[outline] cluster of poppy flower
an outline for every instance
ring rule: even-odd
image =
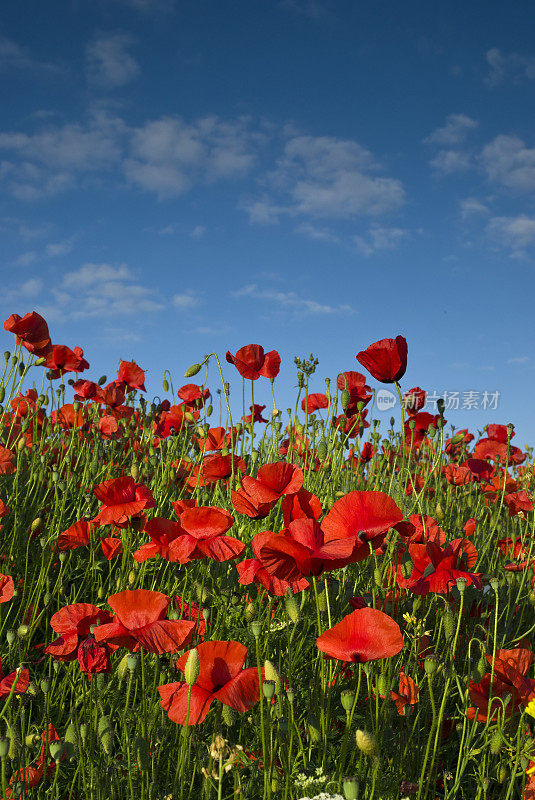
[[[237,428],[194,428],[211,393],[206,387],[188,383],[178,391],[179,405],[162,401],[152,421],[152,446],[185,429],[199,455],[196,463],[183,458],[173,463],[176,486],[186,493],[215,484],[229,487],[229,499],[236,515],[256,521],[267,518],[280,502],[283,526],[279,531],[261,530],[247,543],[228,534],[236,519],[227,509],[185,497],[172,503],[176,519],[146,515],[158,505],[150,487],[125,474],[96,485],[92,492],[101,505],[95,517],[79,519],[59,534],[56,545],[59,552],[88,546],[98,530],[111,525],[116,535],[100,537],[103,554],[111,560],[122,552],[121,528],[132,527],[140,540],[132,558],[139,563],[155,558],[182,565],[204,558],[223,563],[240,558],[250,543],[253,556],[236,562],[237,581],[243,585],[255,584],[276,598],[308,589],[309,580],[373,557],[381,560],[392,541],[389,565],[383,576],[385,597],[382,608],[369,608],[362,597],[351,599],[352,611],[317,637],[316,646],[326,656],[349,665],[393,657],[402,651],[405,639],[397,622],[383,609],[407,595],[443,594],[453,603],[451,590],[460,584],[483,589],[482,573],[475,571],[479,555],[471,539],[478,522],[467,519],[461,536],[449,539],[437,520],[426,514],[405,515],[393,498],[379,490],[350,490],[325,510],[318,496],[304,488],[303,468],[318,470],[329,460],[302,430],[289,428],[278,450],[283,459],[291,450],[303,465],[284,460],[260,465],[255,475],[246,474],[248,464],[232,450],[242,433]],[[106,600],[113,613],[86,602],[61,607],[49,621],[58,638],[43,650],[56,661],[78,661],[82,672],[90,676],[111,670],[111,656],[118,648],[160,654],[181,652],[196,639],[198,644],[178,657],[175,668],[184,673],[192,648],[198,653],[199,669],[194,685],[184,680],[158,686],[162,706],[171,720],[183,726],[203,722],[214,700],[241,712],[249,711],[261,697],[257,667],[246,668],[247,648],[238,641],[206,641],[207,628],[198,605],[154,590],[134,589],[113,594]],[[97,430],[101,439],[123,437],[125,449],[141,454],[140,435],[146,420],[126,399],[128,392],[145,391],[143,370],[134,362],[121,362],[116,380],[103,387],[87,379],[74,382],[75,401],[46,416],[33,389],[10,400],[11,412],[3,411],[4,437],[0,452],[0,475],[15,472],[15,447],[21,439],[30,449],[45,436],[48,421],[62,429]],[[504,503],[510,515],[521,519],[535,507],[523,483],[533,477],[533,470],[521,467],[527,456],[510,443],[515,432],[508,426],[491,424],[469,454],[468,447],[475,438],[465,429],[445,441],[445,454],[449,459],[439,476],[455,493],[469,484],[477,488],[485,505]],[[516,648],[497,650],[488,660],[493,669],[469,684],[469,718],[494,719],[506,693],[511,697],[505,715],[515,714],[535,699],[535,680],[526,676],[534,657],[526,641]],[[35,311],[22,318],[14,313],[3,325],[48,371],[50,379],[89,368],[81,349],[52,344],[46,323]],[[407,417],[401,447],[412,466],[405,493],[434,493],[418,461],[419,450],[435,448],[430,430],[443,425],[443,416],[423,413],[425,390],[415,386],[405,394]],[[364,375],[350,370],[339,375],[336,383],[342,394],[343,411],[332,424],[348,438],[356,438],[368,426],[366,405],[373,395]],[[399,383],[407,367],[407,343],[402,336],[377,342],[357,354],[357,361],[381,383]],[[245,380],[275,379],[280,369],[280,354],[249,344],[225,356]],[[345,469],[376,468],[380,457],[399,470],[399,454],[391,443],[379,454],[377,445],[367,442],[350,450]],[[501,538],[496,544],[507,571],[532,570],[535,578],[535,561],[517,539]],[[400,670],[398,691],[389,692],[400,714],[418,700],[418,685]],[[28,669],[10,673],[0,681],[0,698],[8,695],[14,685],[20,695],[28,689]],[[308,414],[331,406],[328,394],[312,393],[303,397],[302,410]],[[0,575],[0,604],[11,601],[15,587],[11,575]],[[261,419],[262,407],[253,406],[245,422]],[[422,653],[428,652],[429,636],[423,635],[419,646]],[[182,612],[182,619],[167,618],[172,607]],[[93,404],[99,412],[91,417],[84,404]],[[507,470],[512,465],[517,469],[514,479]],[[2,504],[0,516],[10,511]]]

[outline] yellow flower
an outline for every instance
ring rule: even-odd
[[[534,718],[535,718],[535,698],[534,698],[527,704],[525,708],[525,712]]]

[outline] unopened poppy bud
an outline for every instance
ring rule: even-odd
[[[377,679],[376,685],[378,693],[381,697],[386,694],[388,689],[387,682],[387,678],[384,673],[380,673]]]
[[[165,380],[165,377],[162,384],[164,392],[168,392],[169,390],[169,384],[166,378]]]
[[[150,755],[149,744],[146,738],[141,736],[135,738],[134,749],[138,766],[140,770],[144,771],[148,770],[150,762]]]
[[[347,388],[345,388],[341,393],[341,402],[342,408],[345,412],[348,407],[350,402],[350,394]]]
[[[202,367],[202,365],[197,363],[198,364],[194,364],[188,368],[184,375],[185,378],[189,378],[194,376],[199,373]]]
[[[295,624],[299,621],[300,616],[300,612],[299,605],[295,596],[295,595],[287,593],[285,596],[285,606],[286,612],[291,621]]]
[[[278,695],[280,693],[282,685],[280,676],[278,672],[270,660],[265,660],[264,665],[264,672],[266,680],[273,682],[275,687],[275,691]]]
[[[450,610],[446,609],[444,613],[443,620],[444,631],[446,639],[447,640],[451,639],[454,634],[454,619],[452,614]]]
[[[10,745],[10,739],[6,736],[2,736],[0,739],[0,758],[3,762],[8,756]]]
[[[322,461],[326,459],[328,452],[328,447],[326,442],[323,438],[319,444],[317,448],[317,452],[318,458]]]
[[[21,452],[26,448],[26,441],[24,437],[21,437],[17,443],[17,449],[20,453]]]
[[[382,586],[382,574],[381,569],[377,568],[374,571],[374,580],[375,584],[378,588]]]
[[[378,748],[375,736],[371,733],[358,729],[355,735],[357,747],[358,747],[360,751],[369,756],[373,756],[377,755]]]
[[[139,468],[137,464],[133,464],[130,470],[130,474],[136,483],[139,477]]]
[[[207,417],[209,417],[212,415],[213,411],[213,405],[211,404],[207,407],[205,412]]]
[[[114,733],[108,716],[101,716],[98,721],[98,726],[97,728],[99,741],[106,755],[110,755],[113,753],[114,745]]]
[[[106,375],[102,375],[99,379],[97,384],[101,386],[105,384],[107,380],[107,376]]]
[[[431,676],[434,675],[437,669],[438,665],[436,657],[432,656],[427,656],[424,661],[424,667],[426,674]]]
[[[76,728],[76,726],[73,721],[70,721],[65,734],[64,741],[64,747],[66,755],[70,760],[75,758],[78,745],[78,734]]]
[[[264,680],[262,686],[263,693],[264,697],[268,700],[272,699],[275,693],[275,681],[271,680]]]
[[[229,706],[223,704],[222,709],[222,714],[223,720],[228,727],[231,727],[236,721],[238,715],[237,715],[236,711]]]
[[[492,755],[498,755],[501,749],[502,745],[502,741],[500,733],[497,730],[493,735],[490,742],[490,751]]]
[[[132,675],[135,672],[138,666],[139,660],[139,653],[128,653],[126,662],[127,668]]]
[[[341,701],[343,709],[348,713],[350,712],[353,706],[355,698],[355,692],[349,689],[341,691]]]
[[[309,734],[310,741],[313,743],[318,743],[321,737],[321,733],[320,722],[314,714],[309,714],[307,721],[307,725]]]
[[[359,780],[355,777],[345,777],[343,780],[343,788],[344,796],[345,800],[358,800],[359,794]]]
[[[508,777],[509,773],[507,767],[503,764],[498,765],[496,772],[497,781],[501,784],[504,784]]]
[[[28,734],[25,738],[25,746],[29,749],[33,748],[41,741],[41,737],[36,733],[31,733],[33,734]]]
[[[11,646],[14,642],[16,638],[16,633],[14,630],[10,629],[6,632],[6,636],[7,644]]]
[[[437,503],[435,509],[435,516],[437,520],[442,521],[444,518],[444,512],[442,507],[440,503]]]
[[[278,719],[278,725],[279,731],[283,737],[288,733],[289,727],[289,721],[287,715],[281,715]]]
[[[6,362],[10,360],[11,355],[10,351],[5,351],[4,353],[4,357],[6,361]]]
[[[485,658],[481,657],[473,671],[472,676],[475,683],[479,682],[483,677],[486,671],[487,666],[487,662]]]
[[[196,682],[198,678],[200,670],[200,664],[198,650],[195,648],[189,652],[184,671],[185,679],[187,686],[193,686]]]
[[[255,615],[255,607],[253,602],[248,602],[246,605],[244,613],[245,618],[246,622],[251,622],[253,619]]]
[[[80,725],[80,736],[82,740],[82,741],[85,745],[86,739],[87,741],[88,728],[87,724],[83,723],[81,724]]]
[[[528,596],[528,602],[533,606],[535,606],[535,590],[531,590]]]
[[[49,748],[50,754],[52,759],[57,763],[58,763],[62,755],[63,751],[63,742],[60,740],[50,741]]]

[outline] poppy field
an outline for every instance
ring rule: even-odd
[[[6,349],[0,393],[0,796],[76,800],[303,800],[436,800],[535,799],[535,606],[534,455],[515,446],[513,424],[489,424],[484,431],[457,430],[444,419],[444,403],[428,414],[424,388],[403,386],[409,350],[403,335],[366,345],[344,372],[322,379],[316,358],[296,359],[297,385],[294,407],[280,410],[276,398],[281,355],[253,343],[225,356],[211,353],[189,368],[181,387],[165,371],[162,398],[146,399],[144,370],[133,361],[120,361],[116,377],[86,378],[90,367],[80,347],[53,345],[46,320],[34,311],[4,321]],[[386,384],[398,395],[394,418],[374,419],[376,390]]]

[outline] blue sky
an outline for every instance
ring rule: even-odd
[[[404,334],[409,344],[409,365],[403,384],[452,396],[447,421],[476,432],[488,422],[515,422],[518,446],[535,443],[533,322],[535,235],[535,137],[532,118],[535,81],[534,11],[526,2],[451,2],[442,5],[384,0],[237,0],[233,2],[153,0],[5,0],[0,17],[0,226],[3,316],[37,310],[47,318],[54,343],[82,346],[92,368],[87,376],[114,375],[120,358],[136,360],[147,372],[148,392],[160,394],[164,368],[169,368],[178,387],[185,369],[208,353],[258,343],[282,354],[276,401],[282,409],[292,402],[296,380],[294,357],[313,353],[321,360],[311,390],[324,391],[323,377],[358,368],[354,355],[376,339]],[[271,406],[268,381],[256,385],[254,398]],[[224,364],[225,375],[241,394],[241,382],[231,365]],[[482,409],[484,393],[498,393],[497,408]],[[477,408],[465,408],[468,392],[477,392]],[[217,373],[210,371],[209,386],[218,388]]]

